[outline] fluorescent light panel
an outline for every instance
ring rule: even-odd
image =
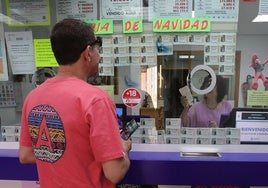
[[[179,55],[179,58],[182,59],[186,59],[191,58],[189,59],[194,59],[196,57],[193,55],[188,56],[190,55]]]
[[[259,15],[255,17],[252,21],[253,22],[268,22],[268,15]]]

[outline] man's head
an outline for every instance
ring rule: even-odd
[[[68,65],[72,64],[77,61],[80,57],[81,53],[89,46],[93,47],[96,43],[96,37],[95,37],[93,28],[88,24],[79,20],[73,19],[65,19],[55,24],[55,25],[52,30],[50,39],[51,41],[52,50],[57,61],[59,65]]]

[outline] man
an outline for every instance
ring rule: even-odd
[[[131,148],[131,140],[124,141],[120,136],[115,109],[115,105],[107,93],[98,88],[86,83],[89,77],[96,74],[98,70],[98,64],[100,59],[99,50],[101,46],[101,41],[95,37],[92,27],[90,25],[78,20],[72,19],[66,19],[56,24],[53,29],[51,35],[51,43],[52,49],[59,66],[58,72],[56,76],[47,80],[42,84],[29,93],[25,100],[22,113],[21,132],[19,153],[20,163],[37,163],[40,184],[42,188],[108,188],[112,187],[123,178],[129,168],[130,164],[128,153]]]

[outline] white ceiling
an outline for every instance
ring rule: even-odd
[[[238,34],[244,35],[243,34],[261,35],[263,34],[268,35],[268,22],[257,23],[250,22],[258,15],[259,5],[259,0],[256,0],[256,2],[243,2],[243,0],[239,0],[239,11],[238,30]]]

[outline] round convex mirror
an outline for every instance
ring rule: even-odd
[[[190,73],[189,84],[190,82],[190,87],[192,91],[199,95],[203,95],[208,93],[211,91],[212,91],[216,84],[216,76],[214,70],[210,67],[206,65],[199,65],[195,67],[194,67]]]

